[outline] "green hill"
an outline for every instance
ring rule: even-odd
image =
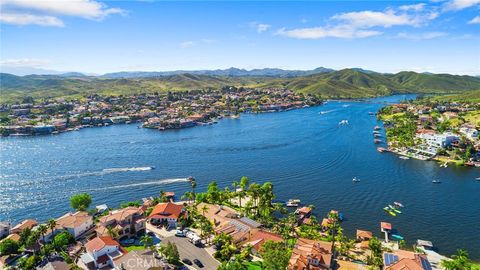
[[[19,76],[4,73],[0,73],[0,102],[15,101],[20,100],[27,95],[36,98],[70,96],[77,97],[95,93],[107,95],[126,95],[138,93],[196,90],[203,89],[219,89],[225,86],[250,87],[282,87],[304,93],[319,95],[326,98],[355,98],[368,97],[401,93],[459,93],[467,91],[480,90],[480,78],[468,76],[460,76],[444,74],[421,74],[413,72],[402,72],[395,74],[383,74],[370,71],[366,72],[356,69],[345,69],[343,70],[297,77],[284,78],[282,77],[218,76],[191,74],[135,78],[109,78],[86,76],[37,75]]]

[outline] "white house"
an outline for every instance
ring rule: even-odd
[[[169,227],[176,227],[178,219],[182,216],[186,214],[183,208],[183,205],[176,204],[169,202],[167,203],[161,203],[155,206],[149,216],[149,221],[153,224],[167,223]]]
[[[89,241],[85,244],[86,253],[82,254],[81,259],[86,266],[90,269],[100,269],[109,266],[113,268],[114,267],[113,260],[123,255],[123,253],[120,244],[112,238],[108,236],[101,236],[93,239]]]
[[[53,235],[55,235],[65,230],[74,236],[75,239],[77,239],[90,229],[93,228],[93,218],[87,212],[79,211],[75,213],[68,213],[61,217],[56,220],[57,225],[54,231],[47,234],[47,240]]]
[[[416,137],[421,139],[429,146],[436,148],[444,148],[450,145],[453,141],[458,140],[458,136],[452,133],[444,133],[440,134],[434,133],[435,134],[429,133],[417,133]]]
[[[459,132],[465,135],[468,139],[473,140],[477,139],[479,135],[479,132],[474,128],[465,126],[460,128]]]

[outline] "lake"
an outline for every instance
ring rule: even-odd
[[[59,217],[69,210],[69,195],[88,191],[94,198],[93,206],[104,203],[116,208],[120,203],[157,195],[160,190],[173,191],[179,196],[190,188],[185,178],[191,175],[197,179],[199,191],[205,190],[210,181],[215,180],[223,187],[245,175],[257,182],[272,181],[279,200],[298,198],[305,204],[316,204],[315,212],[321,219],[331,208],[342,211],[346,218],[342,225],[351,237],[357,228],[373,231],[375,235],[380,236],[380,221],[389,221],[410,244],[417,239],[431,240],[443,254],[453,254],[457,248],[466,248],[475,259],[480,259],[480,182],[474,180],[480,175],[479,169],[458,167],[440,168],[438,163],[413,160],[403,160],[391,153],[377,153],[372,134],[373,126],[382,124],[367,113],[381,109],[383,101],[397,102],[406,96],[395,96],[367,100],[369,102],[343,102],[331,101],[321,106],[278,113],[246,114],[239,119],[225,119],[214,125],[162,132],[148,129],[140,129],[135,125],[118,125],[100,128],[93,128],[56,135],[36,137],[9,137],[0,139],[0,220],[20,221],[26,218],[34,218],[43,221],[51,217]],[[404,203],[403,213],[393,218],[381,209],[395,200]],[[349,125],[339,126],[340,120],[348,120]],[[432,179],[441,179],[441,184],[432,184]],[[362,180],[358,183],[352,183],[353,176]]]

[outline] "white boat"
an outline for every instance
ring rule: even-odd
[[[406,160],[410,159],[410,158],[405,156],[401,156],[398,158]]]
[[[399,207],[402,207],[403,209],[404,205],[399,202],[395,201],[394,204]]]
[[[432,183],[438,184],[442,182],[439,180],[432,180]]]
[[[355,177],[352,179],[352,182],[360,182],[360,179],[359,179]]]
[[[291,199],[287,201],[286,206],[289,207],[298,207],[301,201],[298,199]]]
[[[477,177],[476,180],[479,181],[480,181],[480,177]]]
[[[348,120],[341,120],[339,123],[339,125],[348,125],[349,124]]]

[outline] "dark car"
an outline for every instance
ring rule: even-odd
[[[182,261],[183,263],[188,265],[192,265],[192,261],[186,258],[182,259]]]
[[[203,268],[203,266],[204,266],[200,260],[196,259],[193,260],[193,261],[198,267]]]

